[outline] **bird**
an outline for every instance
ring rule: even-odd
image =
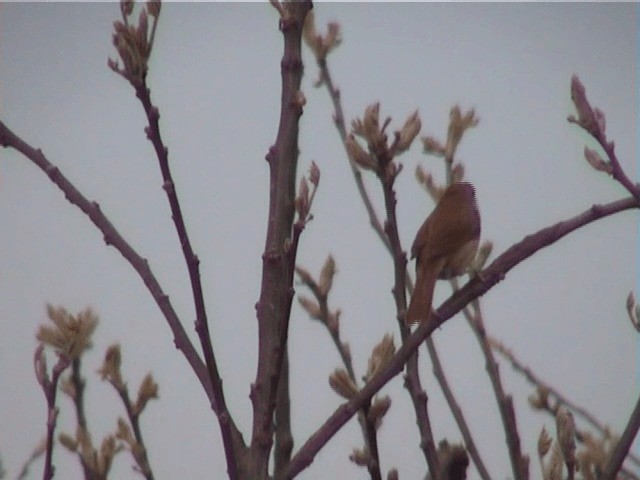
[[[430,314],[436,279],[449,279],[467,272],[475,259],[478,247],[481,229],[481,222],[473,184],[466,182],[457,182],[449,185],[443,193],[437,205],[419,229],[411,248],[411,258],[416,258],[416,283],[405,318],[406,325],[426,321]]]

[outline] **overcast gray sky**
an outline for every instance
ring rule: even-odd
[[[465,136],[458,155],[476,188],[483,222],[483,239],[493,240],[497,255],[528,234],[600,203],[627,196],[612,179],[589,168],[582,156],[587,137],[565,119],[572,111],[569,88],[572,73],[580,75],[590,100],[607,114],[607,131],[624,169],[635,180],[637,148],[637,8],[629,4],[389,4],[316,3],[318,28],[335,19],[343,25],[344,43],[328,60],[349,121],[377,100],[395,129],[418,107],[425,133],[445,138],[450,106],[474,107],[482,122]],[[257,325],[255,317],[267,212],[268,171],[264,156],[275,138],[279,113],[281,40],[276,12],[267,4],[164,4],[148,77],[192,241],[199,256],[212,333],[231,412],[247,438],[252,420],[248,386],[256,375]],[[219,478],[226,472],[217,424],[195,378],[173,344],[169,329],[140,279],[91,224],[36,167],[11,150],[0,155],[0,454],[11,479],[45,430],[46,405],[31,368],[36,328],[46,319],[44,303],[60,304],[75,312],[90,304],[102,318],[84,365],[89,384],[86,402],[95,442],[112,429],[122,409],[115,392],[95,376],[107,346],[118,340],[123,348],[123,371],[132,389],[151,370],[160,384],[161,399],[146,410],[142,422],[156,478]],[[28,142],[41,149],[87,197],[96,200],[120,231],[149,262],[191,333],[194,316],[187,276],[153,152],[144,135],[144,115],[131,87],[106,67],[107,57],[116,57],[111,42],[112,22],[120,17],[118,4],[4,4],[0,6],[0,119]],[[482,299],[488,331],[511,347],[536,373],[619,432],[623,428],[637,397],[637,338],[625,313],[625,297],[637,284],[637,212],[626,212],[584,228],[521,264]],[[325,90],[312,88],[318,70],[307,50],[303,89],[307,99],[300,138],[300,174],[315,160],[323,172],[311,222],[302,237],[298,262],[316,273],[330,252],[339,266],[331,298],[333,308],[342,308],[342,334],[351,346],[357,372],[364,373],[370,350],[387,331],[397,333],[392,295],[392,263],[369,226],[331,118],[331,106]],[[498,414],[477,343],[462,318],[453,318],[434,336],[451,382],[494,479],[511,476]],[[326,381],[340,361],[327,334],[294,304],[290,339],[295,450],[341,402]],[[382,468],[398,467],[401,478],[421,478],[425,469],[408,397],[398,377],[383,390],[394,402],[380,433]],[[443,179],[441,162],[423,155],[418,141],[401,159],[405,169],[398,181],[398,218],[402,242],[406,249],[433,204],[414,179],[413,171],[419,163]],[[352,448],[363,443],[353,420],[320,454],[301,478],[366,478],[347,458]],[[506,388],[514,395],[521,437],[536,479],[535,442],[543,425],[553,432],[553,420],[530,411],[526,400],[531,388],[505,364],[501,370]],[[421,350],[421,370],[437,439],[461,440]],[[77,461],[60,448],[56,452],[57,478],[80,478]],[[74,429],[70,402],[61,396],[60,432]],[[130,478],[130,460],[123,457],[114,465],[114,478]],[[375,178],[365,175],[374,202],[381,212],[381,195]],[[436,305],[450,294],[444,282],[436,288]]]

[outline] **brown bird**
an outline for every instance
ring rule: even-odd
[[[474,261],[478,247],[481,228],[480,217],[476,202],[474,187],[469,183],[452,183],[444,192],[437,205],[419,229],[411,249],[411,258],[416,258],[416,283],[406,316],[406,323],[410,325],[419,321],[426,321],[430,314],[436,279],[448,279],[465,273]]]

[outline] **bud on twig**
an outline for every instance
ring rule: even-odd
[[[368,415],[368,419],[378,430],[381,425],[382,421],[384,417],[388,411],[391,405],[391,400],[389,396],[384,396],[375,399],[369,410]]]
[[[459,105],[455,105],[450,112],[450,120],[448,130],[447,140],[445,148],[445,158],[449,163],[453,162],[455,152],[461,140],[463,135],[467,129],[474,127],[479,123],[479,119],[475,115],[475,110],[472,109],[462,115]]]
[[[320,307],[317,302],[305,296],[299,295],[298,300],[300,304],[307,312],[312,319],[317,320],[322,320],[322,315]]]
[[[352,453],[349,457],[350,461],[354,463],[359,466],[367,467],[371,464],[373,460],[368,450],[366,449],[362,449],[354,448]]]
[[[316,187],[318,187],[320,179],[320,170],[315,161],[312,161],[311,165],[309,169],[309,181]]]
[[[570,471],[574,469],[575,465],[575,452],[576,448],[575,441],[575,425],[572,413],[565,407],[561,406],[556,413],[556,422],[557,438],[566,466]]]
[[[600,156],[598,152],[585,146],[584,155],[589,164],[596,170],[601,171],[612,175],[613,169],[610,163],[604,161]]]
[[[591,106],[587,99],[585,88],[578,76],[574,74],[571,80],[571,97],[576,109],[578,116],[577,120],[573,115],[568,116],[568,121],[579,125],[593,135],[597,135],[599,130],[598,122],[596,120],[595,115]]]
[[[541,460],[548,452],[550,448],[553,441],[551,437],[548,434],[544,426],[540,433],[538,440],[537,447],[538,455]]]
[[[445,155],[446,151],[444,146],[433,136],[426,136],[422,138],[424,149],[424,153],[433,155],[441,157]]]
[[[298,195],[295,200],[295,207],[298,214],[300,220],[305,220],[309,212],[309,189],[308,184],[305,177],[302,177],[299,186],[298,191]]]
[[[322,268],[318,287],[321,295],[326,296],[329,292],[332,286],[333,278],[336,272],[336,268],[335,261],[331,255],[329,255],[326,260]]]
[[[137,416],[143,411],[147,404],[151,399],[158,399],[158,392],[159,388],[157,384],[149,372],[144,378],[139,388],[138,395],[136,402],[133,408],[133,413]]]
[[[630,292],[627,298],[626,305],[628,314],[632,324],[637,331],[640,332],[640,306],[636,304],[635,296],[634,296],[633,292]]]
[[[417,110],[407,118],[401,130],[396,133],[396,140],[393,146],[392,155],[394,156],[404,152],[409,149],[411,145],[421,128],[421,121]]]
[[[345,369],[338,368],[329,376],[329,383],[332,389],[339,395],[348,400],[354,397],[359,391],[357,386],[349,376]]]
[[[375,346],[369,359],[367,373],[364,380],[368,381],[376,375],[388,362],[395,353],[395,347],[392,334],[386,334],[380,342]]]
[[[351,160],[360,167],[366,170],[376,171],[377,167],[377,163],[372,156],[367,153],[354,138],[353,134],[350,134],[345,141],[347,152]]]

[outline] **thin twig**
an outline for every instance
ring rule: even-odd
[[[486,369],[492,385],[505,432],[507,446],[515,480],[529,480],[529,456],[522,454],[512,396],[505,393],[500,376],[498,365],[493,355],[490,343],[485,330],[483,318],[479,301],[475,299],[472,303],[475,313],[472,317],[467,309],[464,310],[469,324],[476,336],[484,356]],[[457,282],[454,278],[453,282],[457,290]]]
[[[114,386],[124,405],[130,423],[133,431],[136,443],[140,448],[135,459],[140,468],[140,473],[148,480],[154,480],[154,476],[148,459],[147,452],[139,422],[139,417],[141,412],[137,412],[132,404],[129,395],[126,384],[121,388],[115,385]]]
[[[611,434],[609,429],[604,425],[591,413],[588,410],[572,401],[539,377],[528,367],[521,362],[515,355],[512,350],[508,348],[501,342],[490,336],[489,340],[491,347],[503,356],[510,364],[514,370],[520,373],[533,385],[555,398],[554,406],[547,402],[543,406],[544,410],[554,417],[558,407],[563,405],[588,423],[603,436],[608,436]],[[629,452],[627,458],[637,466],[640,466],[640,458]],[[576,436],[580,442],[584,438],[584,434],[577,429]]]
[[[461,409],[448,383],[433,340],[430,335],[425,342],[432,363],[434,376],[438,381],[444,396],[461,433],[466,448],[476,467],[480,476],[484,480],[490,480],[491,478],[482,460],[468,425]]]
[[[507,273],[516,266],[540,250],[556,242],[577,229],[603,218],[626,210],[640,208],[640,203],[632,197],[601,205],[594,205],[587,210],[569,219],[557,223],[528,236],[508,249],[494,260],[490,265],[442,304],[435,315],[430,316],[429,320],[421,324],[408,338],[383,369],[362,388],[351,400],[338,407],[322,426],[317,429],[293,457],[285,474],[286,479],[292,478],[308,466],[319,451],[362,406],[390,380],[402,371],[405,363],[413,353],[433,331],[475,299],[484,294],[504,279]]]
[[[392,181],[385,183],[383,171],[379,177],[381,181],[385,200],[385,209],[388,217],[384,227],[380,221],[371,201],[362,179],[362,173],[354,163],[350,161],[353,177],[366,210],[369,216],[370,224],[393,258],[394,264],[394,284],[393,291],[398,313],[398,323],[403,343],[410,332],[403,320],[403,313],[406,309],[406,255],[402,249],[399,238],[395,216],[396,199]],[[418,356],[417,351],[407,364],[407,374],[405,380],[405,385],[412,399],[417,418],[417,423],[421,437],[420,445],[432,473],[436,479],[439,471],[439,464],[427,409],[427,395],[421,385],[418,370]],[[326,87],[334,107],[334,121],[345,149],[347,136],[346,128],[339,90],[335,87],[325,58],[317,58],[320,71],[320,80]]]
[[[84,379],[81,374],[81,356],[73,360],[70,380],[73,386],[73,395],[71,396],[76,414],[76,419],[78,427],[84,431],[88,431],[87,422],[84,407],[84,392],[86,384]],[[78,457],[85,476],[85,480],[93,478],[93,472],[87,464],[81,452],[78,452]]]
[[[358,381],[355,374],[352,358],[347,346],[341,339],[338,325],[332,327],[329,318],[331,314],[328,304],[328,292],[324,293],[320,288],[317,282],[312,277],[305,277],[302,282],[310,289],[317,301],[320,311],[318,321],[324,325],[332,340],[341,358],[344,367],[349,377],[354,384],[358,386]],[[377,480],[382,478],[379,455],[377,436],[377,430],[374,423],[370,419],[368,414],[371,406],[371,401],[364,405],[358,418],[366,446],[372,460],[367,466],[371,480]]]
[[[50,380],[45,377],[41,382],[42,387],[47,401],[47,429],[44,468],[43,473],[43,480],[51,480],[54,476],[55,468],[52,463],[53,459],[54,434],[57,423],[58,409],[56,405],[57,388],[59,379],[64,370],[69,366],[69,360],[65,356],[60,355],[56,364],[53,368]]]
[[[196,315],[195,328],[200,341],[209,378],[216,401],[212,407],[217,416],[221,430],[229,477],[233,480],[237,478],[237,458],[236,448],[243,448],[240,444],[234,443],[234,437],[231,432],[232,419],[227,408],[222,383],[213,349],[204,299],[199,268],[200,260],[193,250],[184,221],[182,212],[175,185],[170,168],[168,154],[168,149],[164,144],[160,133],[159,122],[160,115],[157,107],[153,105],[145,74],[141,84],[135,86],[136,95],[142,104],[149,124],[145,129],[147,137],[154,147],[163,179],[163,186],[169,202],[172,217],[189,274]]]

